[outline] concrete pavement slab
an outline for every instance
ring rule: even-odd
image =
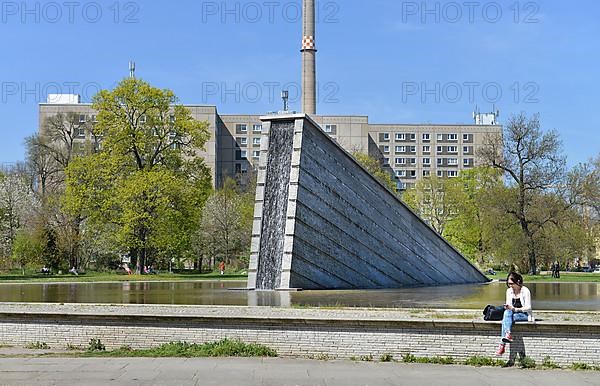
[[[23,358],[8,359],[3,357],[0,361],[0,385],[31,385],[35,386],[56,385],[180,385],[284,386],[316,385],[331,386],[427,385],[460,386],[476,386],[502,384],[580,386],[600,386],[600,373],[596,371],[546,370],[525,370],[517,368],[479,368],[470,366],[338,361],[325,361],[271,358],[266,359],[254,358],[54,358],[26,358],[27,366],[22,366]]]

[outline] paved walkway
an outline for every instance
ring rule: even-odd
[[[345,386],[408,385],[412,386],[429,385],[457,386],[508,385],[541,385],[545,386],[600,385],[600,374],[594,371],[546,370],[524,370],[516,368],[479,368],[467,366],[450,366],[417,364],[303,360],[272,358],[266,359],[244,358],[182,358],[163,358],[157,359],[141,358],[0,358],[0,385],[103,385],[196,385],[291,386],[300,385]]]

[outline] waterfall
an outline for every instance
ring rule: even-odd
[[[257,271],[256,288],[274,290],[280,286],[286,219],[291,160],[293,148],[294,121],[281,121],[272,123],[269,135],[269,146],[266,179],[265,183],[261,234],[259,252],[259,262]]]

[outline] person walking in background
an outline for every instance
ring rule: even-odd
[[[556,261],[555,266],[555,276],[556,278],[560,278],[560,265],[558,261]]]
[[[221,276],[222,275],[224,275],[225,268],[225,264],[224,261],[221,261],[219,264],[219,268]]]
[[[533,320],[533,315],[531,299],[531,293],[529,289],[523,285],[523,279],[521,275],[515,272],[509,272],[506,283],[507,285],[505,309],[502,322],[501,342],[496,352],[497,357],[505,353],[506,343],[512,343],[512,327],[515,322]]]

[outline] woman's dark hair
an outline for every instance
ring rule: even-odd
[[[512,279],[513,282],[520,286],[524,285],[523,284],[523,277],[519,274],[515,272],[510,272],[507,277],[506,282],[507,287],[509,287],[508,282],[508,281]]]

